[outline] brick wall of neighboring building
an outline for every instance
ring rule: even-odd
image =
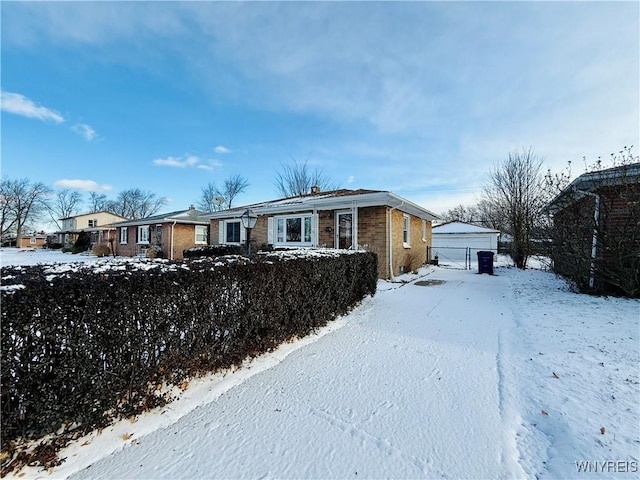
[[[19,248],[41,248],[45,245],[46,241],[46,237],[42,236],[23,236],[20,240]]]
[[[594,196],[585,196],[554,214],[552,259],[554,263],[554,271],[573,280],[581,290],[603,293],[622,293],[637,297],[640,289],[640,278],[637,273],[640,269],[640,195],[640,183],[601,188],[596,191],[600,199],[598,224],[596,230],[596,259],[592,259],[595,201]]]
[[[189,224],[176,224],[173,228],[173,259],[178,260],[183,259],[183,251],[189,248],[200,246],[195,244],[195,225]],[[163,236],[163,244],[166,245],[166,249],[162,248],[168,258],[170,258],[171,232],[172,225],[167,225],[168,234]]]
[[[127,226],[128,234],[128,240],[126,244],[120,243],[121,228],[122,230],[123,226],[118,228],[115,242],[117,256],[127,256],[129,257],[137,255],[139,252],[139,247],[136,243],[136,236],[137,226]]]
[[[172,234],[173,232],[173,259],[178,260],[182,259],[184,250],[197,246],[195,242],[195,225],[191,224],[182,224],[164,223],[161,227],[161,232],[160,239],[157,238],[157,224],[152,224],[150,232],[149,244],[138,244],[136,238],[138,226],[128,226],[128,241],[125,245],[120,243],[120,229],[118,228],[116,233],[114,245],[118,256],[133,256],[145,253],[150,247],[159,245],[164,255],[164,258],[171,259]]]

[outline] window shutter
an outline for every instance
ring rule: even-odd
[[[272,217],[268,217],[267,236],[267,243],[270,244],[274,244],[274,218]]]
[[[240,228],[240,243],[244,243],[246,240],[246,230],[243,226],[241,221],[239,226]]]
[[[219,220],[219,224],[218,226],[219,230],[218,234],[219,233],[218,243],[220,244],[224,244],[224,237],[225,233],[224,228],[225,228],[225,224],[224,220]]]

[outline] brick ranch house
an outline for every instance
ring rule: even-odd
[[[431,223],[439,217],[428,210],[397,195],[387,191],[341,189],[323,192],[314,186],[312,193],[255,204],[212,213],[207,215],[211,222],[210,228],[212,244],[242,245],[245,241],[245,230],[242,225],[240,216],[249,208],[258,218],[250,240],[258,247],[269,245],[280,247],[319,247],[349,249],[362,248],[378,253],[378,277],[387,279],[404,272],[410,271],[428,262],[431,243]]]
[[[552,258],[556,272],[573,280],[582,291],[598,293],[620,293],[630,296],[640,297],[640,162],[583,174],[578,177],[550,202],[546,210],[553,215],[553,233]]]
[[[208,244],[208,234],[209,218],[203,218],[204,212],[196,210],[192,205],[189,209],[162,214],[139,219],[125,221],[114,224],[114,235],[112,242],[115,248],[115,254],[121,256],[128,256],[147,255],[151,249],[154,253],[161,252],[163,258],[179,260],[183,258],[183,250]]]

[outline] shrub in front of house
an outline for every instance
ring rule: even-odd
[[[265,353],[294,338],[307,335],[339,315],[346,313],[367,295],[374,295],[377,283],[377,257],[372,253],[359,252],[335,254],[328,251],[315,253],[275,252],[258,255],[252,259],[240,256],[196,259],[186,262],[146,261],[134,262],[12,267],[2,269],[1,311],[2,450],[7,452],[19,437],[31,439],[55,432],[65,425],[85,431],[163,404],[171,400],[170,386],[183,384],[188,378],[240,364],[246,359]]]
[[[91,239],[89,235],[85,231],[81,231],[78,235],[76,241],[73,246],[71,251],[75,254],[84,252],[90,249],[91,245]]]
[[[235,245],[206,245],[208,246],[194,247],[190,248],[183,251],[183,258],[188,259],[207,257],[215,257],[229,255],[242,255],[246,252],[243,246]]]
[[[92,253],[98,257],[102,257],[109,256],[111,253],[111,249],[109,245],[107,244],[95,244],[92,248]]]

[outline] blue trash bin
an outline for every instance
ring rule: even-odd
[[[494,272],[493,267],[493,262],[494,252],[488,251],[477,251],[478,263],[478,273],[480,274],[487,273],[493,276]]]

